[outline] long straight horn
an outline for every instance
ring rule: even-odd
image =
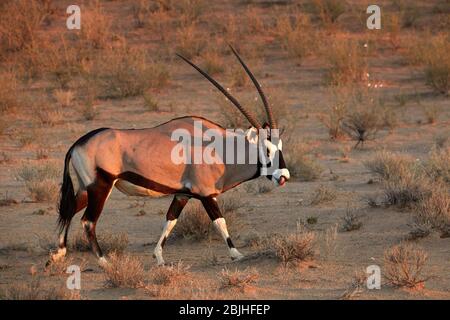
[[[237,58],[243,67],[255,86],[262,100],[266,113],[267,114],[269,123],[271,128],[276,128],[276,124],[275,119],[274,119],[272,110],[261,87],[259,83],[254,76],[247,66],[241,58],[235,49],[229,44],[230,47],[233,53]]]
[[[236,106],[252,125],[253,126],[258,129],[261,129],[262,127],[260,124],[252,114],[241,105],[239,103],[235,98],[216,81],[205,72],[189,60],[183,56],[177,53],[178,58],[179,57],[192,66],[208,80],[219,90]]]

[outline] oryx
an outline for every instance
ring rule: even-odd
[[[82,209],[86,208],[81,220],[83,228],[94,253],[99,259],[100,264],[106,263],[96,238],[96,224],[104,205],[114,186],[126,195],[143,196],[157,196],[174,195],[173,200],[168,210],[162,234],[154,250],[158,265],[164,264],[162,249],[182,210],[190,198],[195,198],[201,201],[206,211],[228,246],[232,260],[240,259],[244,256],[235,248],[227,230],[226,222],[220,211],[216,197],[222,193],[246,181],[259,177],[261,173],[260,157],[255,163],[246,162],[239,164],[194,164],[173,163],[171,153],[178,142],[171,139],[171,134],[176,130],[182,129],[194,135],[194,123],[199,120],[205,129],[215,129],[220,135],[225,136],[226,130],[213,122],[200,117],[187,116],[174,119],[152,128],[140,129],[119,129],[101,128],[90,132],[80,138],[71,146],[66,154],[59,207],[59,217],[58,222],[60,227],[59,248],[52,256],[53,262],[65,256],[68,231],[73,216]],[[243,136],[245,143],[244,147],[245,151],[256,145],[258,150],[266,150],[270,162],[278,158],[278,167],[267,177],[278,185],[282,185],[291,177],[283,159],[281,139],[276,144],[271,141],[270,131],[263,128],[276,129],[276,123],[269,105],[260,85],[236,51],[231,47],[233,52],[255,85],[261,97],[268,119],[268,124],[262,126],[253,114],[238,103],[234,97],[206,73],[183,56],[178,55],[196,69],[228,98],[250,122],[251,126],[247,131],[234,134]],[[77,193],[75,192],[69,169],[71,164],[78,181]],[[270,132],[263,140],[259,138],[258,131],[266,131]]]

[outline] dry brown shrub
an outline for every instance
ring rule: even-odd
[[[366,141],[373,139],[378,131],[380,124],[379,111],[375,108],[368,108],[367,105],[364,105],[350,110],[344,118],[342,122],[342,127],[345,133],[351,138],[357,142],[354,147],[363,146]]]
[[[190,239],[203,239],[207,238],[210,232],[211,226],[211,221],[200,202],[193,204],[189,204],[188,206],[180,216],[178,220],[175,232],[185,238]]]
[[[325,60],[328,65],[328,69],[325,77],[326,82],[332,85],[341,85],[351,83],[361,83],[367,79],[368,65],[366,55],[366,50],[361,43],[355,40],[345,39],[335,39],[327,47],[322,50]]]
[[[5,1],[0,4],[0,58],[8,52],[16,52],[28,47],[32,47],[38,39],[38,34],[39,28],[44,20],[50,14],[42,0],[40,1],[14,0],[12,1]]]
[[[46,162],[48,163],[35,165],[29,164],[24,164],[17,170],[17,176],[25,185],[32,200],[40,202],[54,202],[58,196],[59,186],[58,180],[60,176],[58,167],[54,163]]]
[[[409,171],[414,170],[414,159],[408,156],[394,153],[384,150],[377,152],[370,160],[364,161],[364,165],[373,173],[377,175],[384,180],[389,180],[394,179],[403,173]]]
[[[429,155],[429,158],[424,165],[427,175],[436,181],[442,181],[450,185],[450,148],[445,148],[439,149],[433,148]]]
[[[18,107],[18,98],[19,94],[18,87],[18,81],[15,72],[2,72],[0,75],[0,114],[5,112],[10,111],[16,107]]]
[[[152,282],[157,285],[162,286],[168,286],[185,281],[191,278],[193,276],[190,272],[190,266],[183,264],[181,261],[167,266],[161,266],[153,267],[150,271],[150,277]]]
[[[283,47],[291,58],[295,58],[297,63],[301,64],[306,57],[314,53],[313,49],[317,44],[318,38],[314,29],[308,16],[303,14],[295,14],[294,17],[288,16],[283,16],[277,19],[276,26],[276,35],[280,38]]]
[[[205,70],[209,75],[213,75],[223,73],[225,69],[225,66],[224,61],[217,49],[208,49],[207,51],[202,54],[202,64],[203,70]]]
[[[219,277],[222,289],[232,289],[242,291],[244,291],[255,284],[259,278],[259,273],[256,269],[252,268],[248,268],[241,270],[236,269],[232,271],[226,268],[220,272]]]
[[[184,25],[179,28],[177,32],[177,45],[176,49],[178,53],[184,56],[189,59],[193,58],[200,55],[206,47],[206,42],[199,29],[195,23],[188,25]]]
[[[363,292],[366,287],[367,278],[367,274],[363,271],[357,271],[359,272],[355,272],[355,274],[352,280],[348,289],[344,292],[340,298],[342,300],[350,300],[354,299]]]
[[[102,97],[121,98],[132,96],[141,95],[149,88],[161,88],[167,84],[169,77],[168,71],[163,64],[149,60],[146,50],[133,47],[129,47],[124,40],[118,46],[104,50],[102,55],[98,56],[93,65],[84,75],[87,85],[93,85]]]
[[[0,294],[0,299],[5,300],[67,300],[80,299],[79,292],[75,292],[71,291],[70,294],[67,289],[63,287],[57,287],[44,285],[44,281],[39,277],[34,277],[26,283],[18,283],[16,282],[10,285],[4,290]]]
[[[311,205],[316,205],[325,203],[329,203],[337,198],[337,191],[333,188],[323,185],[321,185],[314,190],[310,201]]]
[[[135,288],[144,287],[145,273],[142,263],[139,258],[128,255],[120,255],[114,252],[112,252],[108,257],[108,263],[104,267],[106,281],[106,285],[110,287],[120,287]]]
[[[280,260],[285,267],[292,263],[296,263],[313,259],[315,255],[315,233],[307,231],[300,227],[298,227],[295,233],[284,235],[274,235],[267,241],[266,239],[265,243],[269,244],[278,260]]]
[[[53,96],[56,101],[61,108],[67,108],[71,106],[74,99],[74,92],[69,90],[56,89],[53,93]]]
[[[450,49],[448,34],[443,33],[433,36],[426,34],[424,36],[412,38],[408,38],[407,46],[408,50],[407,54],[407,58],[411,64],[421,66],[423,67],[426,83],[435,91],[442,94],[447,95],[450,88],[450,56],[447,54]]]
[[[429,277],[424,277],[422,274],[428,258],[427,253],[417,246],[410,243],[401,243],[386,250],[384,256],[384,274],[389,283],[397,287],[403,287],[415,289],[423,288],[425,281],[429,279]]]
[[[342,14],[346,12],[347,6],[346,1],[338,0],[313,0],[312,2],[315,12],[319,17],[323,25],[327,27],[332,27],[336,23],[338,19]]]
[[[303,143],[297,141],[292,141],[287,145],[290,147],[283,150],[287,167],[289,170],[292,177],[300,180],[301,181],[314,181],[318,179],[321,175],[324,170],[322,166],[312,159],[310,155],[308,155],[310,148]]]
[[[111,29],[111,25],[113,20],[103,11],[100,1],[96,0],[83,11],[82,22],[82,27],[80,31],[80,39],[83,43],[83,46],[88,47],[95,48],[93,49],[106,48],[109,44],[112,36]]]
[[[430,195],[421,200],[415,207],[416,215],[416,220],[423,224],[429,224],[441,231],[443,236],[447,236],[450,235],[450,195],[448,191],[448,187],[446,185],[437,183],[432,186],[430,190]]]
[[[105,254],[112,253],[120,254],[124,252],[127,247],[129,242],[128,237],[126,233],[107,233],[103,232],[97,235],[99,245]],[[84,252],[91,250],[89,242],[84,232],[80,231],[79,230],[69,242],[68,246],[69,250]]]

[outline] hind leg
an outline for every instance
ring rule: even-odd
[[[58,248],[57,252],[51,255],[51,260],[55,262],[59,260],[65,256],[67,251],[66,247],[67,245],[67,240],[70,223],[68,225],[64,227],[59,236]],[[88,200],[87,194],[87,190],[80,190],[77,192],[76,199],[76,208],[75,213],[77,213],[85,208],[86,208]]]
[[[104,204],[109,196],[114,183],[100,176],[98,176],[95,182],[91,185],[87,187],[87,196],[88,198],[87,207],[81,221],[84,230],[91,247],[92,251],[97,257],[101,265],[105,264],[106,260],[98,243],[96,235],[96,224],[104,206]]]

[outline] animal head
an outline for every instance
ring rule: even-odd
[[[283,144],[278,129],[270,129],[269,125],[264,125],[263,129],[257,129],[253,127],[248,130],[246,135],[249,142],[258,145],[259,155],[258,159],[260,167],[262,167],[261,173],[276,184],[282,187],[290,178],[290,173],[286,166],[283,154]]]
[[[231,101],[244,116],[245,116],[252,126],[247,132],[247,140],[251,143],[257,144],[260,155],[264,155],[264,163],[259,164],[271,168],[266,172],[261,173],[278,185],[282,186],[290,178],[290,174],[287,168],[283,157],[282,148],[282,142],[279,136],[276,122],[271,108],[259,83],[235,49],[230,45],[232,51],[252,81],[260,96],[266,113],[268,122],[262,126],[252,112],[246,109],[226,90],[215,80],[204,71],[186,58],[178,54],[177,55],[197,70]]]

